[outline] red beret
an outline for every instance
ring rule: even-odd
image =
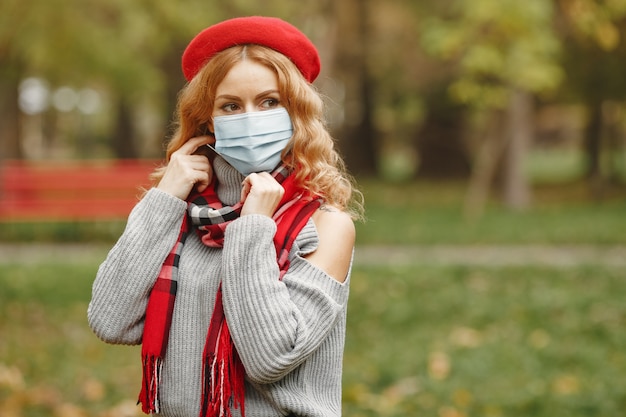
[[[317,50],[311,41],[300,31],[292,25],[280,19],[269,17],[252,16],[232,19],[220,22],[201,31],[188,45],[182,56],[182,68],[185,78],[189,81],[195,76],[205,63],[211,59],[215,54],[230,47],[245,44],[256,44],[265,46],[280,52],[291,60],[309,82],[313,82],[320,72],[320,60]]]

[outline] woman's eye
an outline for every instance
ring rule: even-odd
[[[239,107],[235,104],[233,103],[230,103],[226,104],[221,107],[222,109],[223,110],[227,112],[233,112],[237,110],[238,108]]]
[[[267,98],[269,99],[265,99],[262,103],[262,107],[265,108],[272,108],[278,106],[279,102],[280,101],[274,98]]]

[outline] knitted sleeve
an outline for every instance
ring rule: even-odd
[[[183,215],[186,209],[186,203],[157,189],[151,189],[131,212],[125,230],[98,270],[92,289],[92,296],[88,309],[88,321],[95,334],[106,342],[118,344],[140,344],[142,335],[144,319],[148,296],[164,260],[176,241],[181,226]]]
[[[292,256],[289,270],[282,282],[278,280],[279,271],[276,261],[276,254],[272,239],[277,227],[271,219],[258,215],[248,215],[237,220],[227,227],[223,258],[223,295],[224,309],[233,340],[244,365],[248,376],[253,382],[263,384],[278,381],[302,363],[321,345],[343,316],[348,297],[348,281],[340,283],[298,255]]]

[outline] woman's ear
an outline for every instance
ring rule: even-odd
[[[214,134],[212,120],[209,120],[206,124],[204,129],[204,135],[214,136]]]

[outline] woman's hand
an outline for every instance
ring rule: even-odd
[[[215,138],[208,136],[201,136],[190,139],[172,154],[164,174],[157,188],[183,200],[187,198],[194,186],[197,186],[197,191],[202,192],[210,184],[212,177],[212,169],[207,156],[194,154],[199,147],[215,142]]]
[[[241,197],[243,204],[241,215],[256,214],[260,214],[272,217],[284,193],[283,187],[266,171],[261,173],[252,173],[244,179]]]

